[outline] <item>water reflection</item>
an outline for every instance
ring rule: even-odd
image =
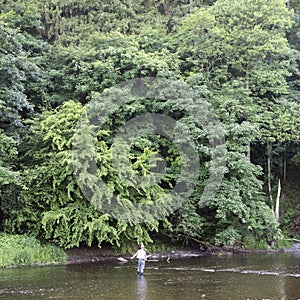
[[[147,281],[144,275],[139,275],[138,277],[137,275],[137,280],[136,284],[137,290],[137,299],[140,300],[146,300],[147,298]]]

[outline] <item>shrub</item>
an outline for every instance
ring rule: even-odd
[[[65,252],[58,247],[50,244],[41,244],[36,238],[24,235],[15,235],[0,233],[0,267],[13,266],[19,266],[41,264],[58,263],[66,261],[67,256]]]

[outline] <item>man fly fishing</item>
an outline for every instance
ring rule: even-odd
[[[139,275],[143,275],[144,270],[146,261],[150,255],[147,256],[147,254],[144,248],[144,247],[143,243],[140,247],[140,249],[130,258],[133,259],[136,257],[138,260],[138,265],[137,272]]]

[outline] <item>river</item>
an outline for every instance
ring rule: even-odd
[[[166,259],[151,260],[146,263],[145,275],[141,276],[136,274],[136,261],[121,263],[116,260],[110,260],[101,262],[69,265],[0,269],[0,299],[33,299],[37,300],[48,299],[72,299],[77,300],[96,299],[113,300],[117,299],[140,300],[185,300],[204,299],[219,300],[252,299],[293,300],[300,299],[300,251],[295,252],[275,253],[243,254],[227,256],[205,256],[190,258],[170,259],[169,263]]]

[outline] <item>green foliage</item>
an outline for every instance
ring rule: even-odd
[[[219,245],[228,245],[243,244],[245,239],[250,238],[257,242],[263,240],[269,243],[280,238],[281,234],[278,224],[275,220],[272,210],[266,205],[262,187],[263,182],[258,179],[262,173],[262,169],[250,162],[246,155],[248,141],[253,138],[254,128],[248,123],[239,125],[235,124],[230,124],[227,129],[226,146],[227,144],[226,170],[225,177],[222,181],[221,186],[213,198],[206,202],[206,206],[197,206],[206,184],[208,170],[202,169],[198,185],[193,195],[194,201],[187,201],[181,208],[170,220],[173,226],[172,236],[182,239],[200,240],[205,241]]]
[[[196,201],[189,200],[185,202],[177,213],[170,217],[170,224],[167,228],[168,231],[170,231],[169,227],[173,228],[169,234],[172,236],[173,240],[181,240],[187,243],[189,242],[189,239],[194,238],[199,239],[205,236],[205,228],[206,222],[205,217],[200,215],[198,210]]]
[[[233,228],[226,228],[225,230],[216,234],[215,240],[215,244],[219,246],[224,245],[228,245],[232,246],[236,244],[237,241],[241,239],[241,236],[239,232]]]
[[[119,32],[112,32],[105,34],[95,32],[79,43],[75,46],[64,47],[60,45],[54,46],[50,50],[48,55],[49,67],[49,74],[52,83],[48,92],[52,95],[52,101],[60,103],[74,97],[84,103],[92,99],[92,95],[96,92],[101,92],[105,89],[126,80],[141,77],[178,77],[178,60],[166,47],[162,47],[158,50],[149,52],[143,49],[143,45],[139,44],[137,37],[125,35]],[[155,35],[153,39],[148,41],[150,43],[155,43]]]
[[[4,131],[0,128],[0,218],[0,228],[2,229],[4,218],[11,208],[7,203],[12,202],[12,199],[16,197],[16,191],[20,189],[23,185],[22,179],[19,171],[16,171],[16,165],[18,153],[17,147],[18,145],[17,141],[13,137],[6,135]]]
[[[247,249],[253,249],[262,250],[266,250],[268,249],[268,245],[265,240],[261,240],[257,241],[250,237],[246,237],[245,241],[244,242],[244,247]]]
[[[2,129],[0,129],[0,194],[4,186],[11,184],[20,184],[20,182],[19,173],[13,170],[13,167],[12,162],[15,161],[18,154],[17,149],[17,144],[16,140],[11,137],[6,135]]]
[[[266,206],[262,180],[267,177],[265,154],[271,158],[272,182],[277,180],[285,163],[299,163],[299,62],[298,41],[299,5],[297,1],[271,0],[166,1],[162,0],[139,1],[37,0],[1,0],[0,28],[0,214],[5,231],[29,232],[41,238],[57,241],[66,248],[97,241],[100,247],[103,240],[124,251],[131,249],[133,241],[151,243],[150,233],[162,229],[175,240],[202,240],[214,243],[232,245],[239,241],[247,247],[265,248],[266,244],[282,238],[270,207]],[[163,213],[167,213],[169,194],[176,182],[182,164],[178,149],[166,138],[150,135],[139,136],[129,147],[122,146],[124,156],[116,169],[112,157],[120,145],[112,142],[120,127],[132,119],[148,112],[161,113],[180,121],[180,130],[191,133],[196,145],[201,163],[197,185],[193,195],[163,221],[167,228],[156,222],[136,223],[133,219],[126,223],[100,211],[116,195],[129,205],[157,204]],[[220,121],[226,134],[226,166],[218,166],[210,161],[213,154],[204,130],[185,114],[190,108],[187,99],[191,97],[182,81],[163,87],[159,86],[144,99],[140,94],[118,109],[101,102],[104,90],[129,79],[149,76],[185,80],[205,99]],[[87,112],[85,105],[97,99],[111,116],[98,131],[87,122],[79,133],[76,129],[77,121]],[[210,173],[218,174],[226,172],[218,193],[204,207],[199,204]],[[80,154],[85,164],[76,164],[72,155],[75,133],[82,134],[81,143],[85,150]],[[160,163],[157,153],[166,159],[165,172],[157,183],[151,171]],[[281,221],[285,229],[291,217],[297,216],[297,206],[284,206],[286,212]],[[83,184],[96,190],[98,196],[89,203],[79,185]],[[112,97],[129,97],[125,90],[117,88],[107,92]],[[19,263],[27,263],[31,255],[29,250],[17,255]],[[88,157],[95,157],[96,174],[90,174]],[[75,178],[73,168],[89,175]],[[98,180],[100,176],[109,190],[100,189]],[[143,185],[137,185],[137,176],[144,178]],[[182,143],[185,139],[183,135],[176,138]],[[188,182],[191,174],[185,173]]]
[[[38,1],[34,0],[20,1],[22,0],[12,1],[8,1],[0,0],[1,10],[1,14],[0,19],[5,23],[14,28],[18,28],[21,32],[25,32],[31,35],[38,35],[42,28],[42,26],[40,18],[41,18],[38,7]]]
[[[44,28],[43,37],[51,42],[56,42],[65,44],[75,43],[85,38],[88,33],[101,32],[105,33],[113,31],[119,31],[126,34],[131,33],[136,33],[142,30],[142,25],[153,25],[154,18],[159,18],[155,23],[159,24],[158,20],[161,19],[155,8],[151,2],[147,3],[141,0],[137,1],[122,1],[118,0],[108,1],[100,1],[92,2],[88,0],[79,1],[75,0],[61,1],[57,6],[57,2],[53,0],[48,0],[40,2],[38,6]]]
[[[24,235],[12,235],[0,233],[0,267],[15,266],[19,266],[41,264],[58,263],[65,262],[67,257],[64,251],[56,246],[49,244],[42,245],[38,240],[32,237]]]
[[[281,249],[285,249],[290,248],[293,244],[294,243],[290,240],[286,239],[282,238],[284,239],[279,240],[276,246],[277,246],[277,248]]]
[[[262,239],[272,240],[272,236],[278,238],[278,226],[274,220],[272,213],[263,202],[262,185],[257,179],[263,178],[257,168],[241,158],[247,154],[254,158],[252,162],[257,163],[255,150],[260,148],[263,143],[275,144],[270,153],[272,160],[272,171],[281,158],[281,164],[288,148],[275,162],[277,146],[283,146],[291,140],[298,140],[299,126],[295,117],[298,113],[298,103],[290,101],[295,94],[297,89],[294,84],[293,92],[288,86],[288,77],[295,79],[299,71],[299,66],[296,59],[297,55],[289,46],[286,34],[292,27],[295,15],[286,6],[285,1],[233,1],[221,0],[215,2],[213,6],[196,10],[191,15],[186,17],[174,38],[174,42],[182,59],[181,69],[186,77],[194,77],[196,72],[200,72],[201,81],[210,89],[209,99],[220,118],[228,129],[227,143],[229,157],[227,161],[228,172],[220,190],[211,207],[212,211],[216,210],[217,234],[227,237],[227,228],[235,230],[243,237],[250,236],[255,232],[254,237],[255,241]],[[259,157],[264,173],[268,172],[265,168],[266,162]],[[255,227],[255,219],[263,220],[261,224]],[[270,237],[263,234],[263,230],[270,233]],[[206,226],[211,231],[213,226]],[[276,174],[280,173],[277,167]],[[257,213],[260,217],[254,217]]]
[[[288,3],[289,9],[293,9],[295,13],[294,22],[292,30],[288,32],[289,39],[293,47],[294,47],[298,50],[300,50],[299,43],[299,26],[300,18],[299,20],[300,10],[300,4],[298,0],[289,0]]]
[[[276,0],[268,2],[263,1],[235,1],[219,0],[211,7],[197,10],[183,21],[183,24],[175,38],[175,42],[178,47],[178,53],[184,59],[183,66],[183,71],[187,73],[194,72],[203,72],[209,78],[215,90],[227,82],[242,87],[255,95],[263,95],[267,93],[279,94],[286,93],[286,85],[285,78],[288,74],[287,68],[288,60],[288,50],[285,32],[290,28],[292,13],[285,8],[285,0]]]
[[[104,240],[123,250],[129,248],[133,240],[140,242],[151,242],[148,231],[156,231],[159,223],[133,224],[125,224],[116,221],[107,214],[103,214],[84,198],[73,173],[72,141],[76,128],[76,123],[85,111],[81,104],[70,101],[53,112],[46,112],[32,123],[27,147],[31,149],[24,155],[24,179],[28,189],[22,191],[19,199],[11,203],[15,208],[6,220],[6,230],[29,231],[40,237],[51,240],[58,240],[61,246],[67,248],[78,246],[83,242],[90,245],[96,240],[100,246]],[[99,171],[110,176],[108,183],[123,195],[129,192],[125,190],[124,180],[116,174],[111,173],[111,157],[109,149],[104,140],[99,140],[98,151]],[[142,166],[147,163],[147,156],[143,151],[140,160],[135,160],[135,167],[138,171],[137,163]],[[152,190],[145,188],[139,192],[153,198]],[[136,192],[135,196],[142,197]],[[101,131],[98,137],[101,138]],[[89,155],[89,151],[84,154]]]
[[[24,84],[30,71],[33,71],[35,67],[29,60],[22,46],[22,36],[17,30],[9,28],[6,24],[0,21],[0,46],[1,50],[0,63],[0,110],[2,115],[0,124],[1,128],[6,128],[10,125],[17,126],[21,126],[20,117],[21,111],[24,110],[31,111],[31,106],[24,92]]]
[[[11,131],[14,135],[23,124],[23,119],[33,112],[35,104],[38,108],[45,100],[45,84],[41,64],[41,55],[45,50],[45,44],[35,36],[39,21],[37,18],[36,7],[31,3],[25,3],[21,1],[12,2],[12,7],[7,3],[3,4],[4,8],[0,15],[0,109],[1,115],[0,128]]]
[[[100,248],[103,241],[118,245],[118,239],[117,232],[114,227],[109,224],[109,217],[106,215],[101,215],[88,206],[82,201],[84,203],[72,203],[56,210],[52,209],[43,213],[41,220],[42,229],[45,233],[45,239],[58,240],[61,246],[66,248],[79,247],[80,243],[84,242],[90,246],[96,239]]]

